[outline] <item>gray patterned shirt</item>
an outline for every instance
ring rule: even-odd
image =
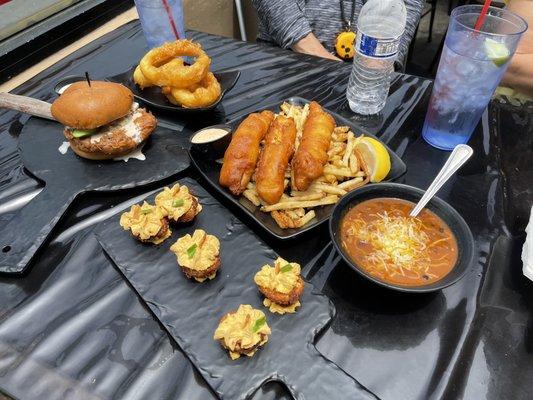
[[[258,13],[260,22],[259,27],[258,39],[269,42],[284,48],[288,48],[311,32],[315,35],[328,51],[334,52],[334,44],[336,35],[343,29],[343,24],[340,6],[340,1],[344,2],[345,18],[350,19],[354,5],[355,7],[355,14],[351,22],[352,26],[356,26],[358,14],[364,3],[364,0],[251,0]],[[402,38],[397,61],[403,66],[410,44],[419,21],[425,0],[404,0],[407,11],[407,17],[406,28]]]

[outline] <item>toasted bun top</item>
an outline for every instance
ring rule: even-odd
[[[52,105],[51,110],[53,117],[66,126],[78,129],[94,129],[109,123],[128,114],[133,102],[133,93],[127,88],[121,84],[101,81],[91,81],[91,85],[84,81],[80,81],[69,86]]]

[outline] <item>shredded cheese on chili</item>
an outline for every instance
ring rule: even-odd
[[[418,277],[425,275],[432,277],[437,277],[428,272],[431,262],[427,249],[437,243],[431,243],[430,237],[423,231],[424,225],[419,218],[408,217],[397,215],[390,215],[386,211],[376,214],[376,218],[367,223],[361,219],[354,220],[348,230],[348,235],[353,235],[359,240],[372,246],[373,250],[366,258],[370,265],[377,270],[384,271],[391,275],[399,275],[411,277]],[[448,240],[448,237],[437,242]]]

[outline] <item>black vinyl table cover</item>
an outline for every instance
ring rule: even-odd
[[[316,340],[317,349],[382,399],[529,399],[533,397],[532,317],[533,283],[522,276],[520,257],[524,229],[532,199],[533,114],[531,105],[515,106],[507,101],[493,102],[471,140],[475,155],[438,194],[464,216],[476,239],[476,262],[461,281],[433,295],[410,296],[385,290],[363,280],[343,264],[331,249],[326,229],[321,228],[296,241],[285,243],[262,237],[278,254],[306,265],[305,276],[333,301],[338,312],[330,327]],[[0,277],[0,390],[17,399],[212,399],[216,398],[185,356],[112,265],[93,236],[94,225],[128,207],[155,187],[113,194],[84,194],[62,221],[24,278]],[[396,75],[387,104],[381,116],[358,120],[347,108],[344,94],[350,70],[349,65],[190,31],[189,36],[199,41],[213,59],[214,70],[238,68],[243,75],[213,115],[187,119],[164,113],[156,114],[162,125],[181,131],[184,146],[189,135],[199,127],[224,122],[271,102],[292,96],[311,98],[361,124],[386,142],[409,166],[403,182],[425,189],[448,155],[429,146],[420,137],[431,82],[414,76]],[[96,80],[125,70],[142,56],[147,48],[137,21],[126,25],[92,43],[25,83],[16,93],[51,100],[54,83],[63,76],[89,72]],[[27,118],[11,111],[0,113],[0,222],[3,226],[41,187],[23,171],[16,152],[18,134]],[[267,383],[253,395],[253,399],[290,399],[287,391],[276,383]],[[333,391],[331,398],[343,399],[343,394]],[[198,179],[191,169],[182,174]],[[233,212],[232,207],[210,192]],[[251,222],[236,214],[249,227]]]

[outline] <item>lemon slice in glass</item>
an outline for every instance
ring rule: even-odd
[[[510,54],[509,50],[505,44],[501,43],[489,38],[485,39],[485,49],[487,56],[495,65],[499,67],[505,64],[510,58]]]
[[[369,169],[371,182],[380,182],[387,176],[391,168],[391,163],[389,154],[384,145],[375,139],[366,136],[359,139],[358,140],[355,147],[358,150]]]

